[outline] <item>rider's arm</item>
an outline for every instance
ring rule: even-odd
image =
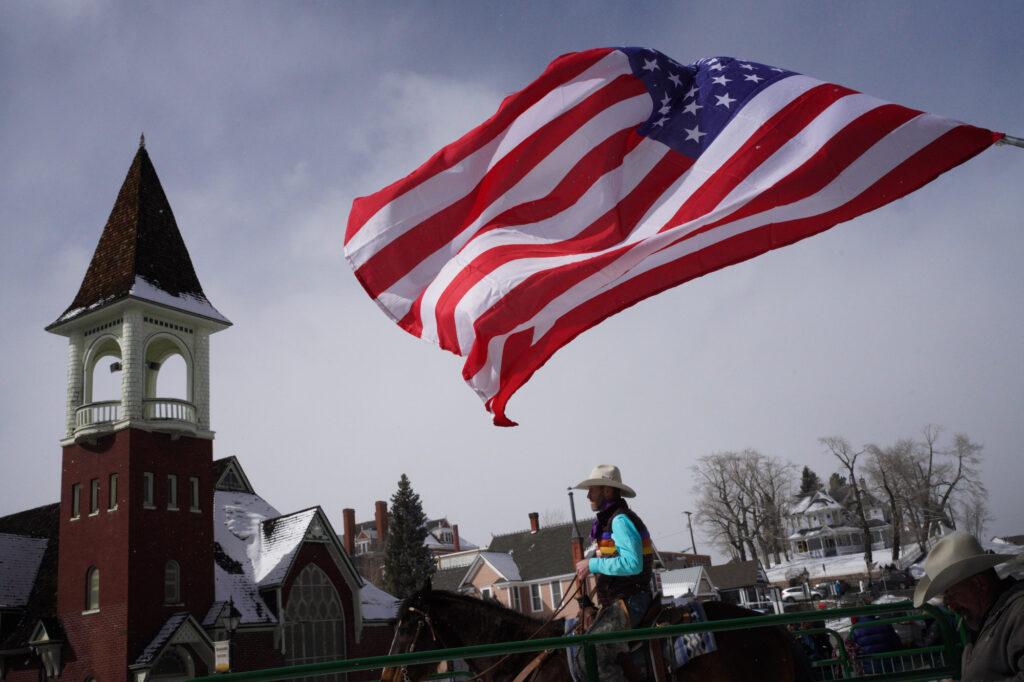
[[[589,568],[591,573],[618,576],[636,575],[641,573],[643,564],[642,543],[640,534],[630,519],[624,514],[619,514],[613,518],[611,526],[612,538],[615,544],[618,556],[605,558],[597,557],[589,559]]]

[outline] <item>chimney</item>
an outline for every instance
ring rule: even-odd
[[[453,537],[453,551],[457,552],[461,551],[460,537],[458,524],[454,524],[452,527]]]
[[[375,521],[378,545],[380,549],[383,549],[387,536],[388,528],[387,503],[383,501],[375,501]]]
[[[539,529],[539,514],[536,512],[529,513],[531,533],[537,533]]]
[[[350,556],[354,555],[355,516],[355,509],[346,508],[342,510],[343,522],[343,544],[345,552]]]
[[[585,551],[583,538],[579,537],[573,537],[571,540],[571,549],[573,566],[575,566],[578,562],[583,560]]]

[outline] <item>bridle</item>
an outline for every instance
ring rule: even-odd
[[[418,615],[416,627],[408,650],[400,653],[413,653],[416,649],[416,645],[425,623],[429,629],[432,643],[440,646],[434,648],[445,648],[445,647],[439,636],[431,618],[428,613],[415,607],[409,606],[407,611]],[[401,675],[401,680],[409,682],[408,665],[404,665],[397,668]],[[392,643],[391,652],[393,655],[399,634],[399,629],[397,627]]]

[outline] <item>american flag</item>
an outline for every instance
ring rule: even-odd
[[[999,140],[1000,134],[894,104],[783,69],[727,57],[706,58],[685,66],[652,49],[606,48],[567,54],[555,60],[535,82],[505,99],[493,117],[444,148],[408,176],[371,195],[354,200],[345,237],[345,255],[369,296],[406,331],[465,358],[463,375],[501,426],[515,425],[505,414],[506,401],[560,348],[587,329],[640,300],[694,278],[810,236],[883,205],[918,188]]]

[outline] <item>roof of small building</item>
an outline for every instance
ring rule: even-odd
[[[754,586],[761,582],[756,560],[750,560],[744,561],[734,560],[724,564],[711,566],[706,568],[708,575],[712,582],[718,589],[723,590]]]
[[[468,566],[461,566],[453,568],[437,570],[431,577],[431,587],[435,590],[441,590],[453,592],[457,591],[460,586],[470,567]]]
[[[231,324],[208,301],[197,278],[193,265],[154,167],[144,146],[140,145],[120,190],[78,292],[71,304],[50,328],[130,296],[186,311],[226,324]]]
[[[491,540],[487,554],[497,553],[510,556],[518,570],[519,579],[527,581],[570,574],[575,570],[572,559],[571,538],[576,535],[572,524],[567,522],[539,528],[536,532],[525,530],[496,536]],[[580,521],[580,528],[589,528],[590,519],[584,519]]]
[[[0,533],[0,608],[23,608],[27,603],[49,540],[12,534]]]
[[[0,518],[0,533],[46,542],[38,563],[32,583],[29,587],[27,597],[21,607],[21,619],[0,643],[0,650],[20,649],[27,645],[33,629],[38,621],[52,618],[56,612],[58,541],[60,503],[54,503]],[[13,583],[22,583],[22,577],[14,577],[10,585],[5,588],[0,585],[0,591],[8,590],[23,593],[23,586],[16,588]],[[1,573],[0,581],[7,582]]]
[[[391,620],[397,617],[400,600],[389,593],[379,588],[364,578],[364,583],[360,590],[360,601],[363,618],[369,620]]]
[[[827,493],[822,491],[818,491],[813,494],[799,499],[792,507],[791,515],[803,514],[829,510],[832,509],[842,511],[844,508],[840,503]]]

